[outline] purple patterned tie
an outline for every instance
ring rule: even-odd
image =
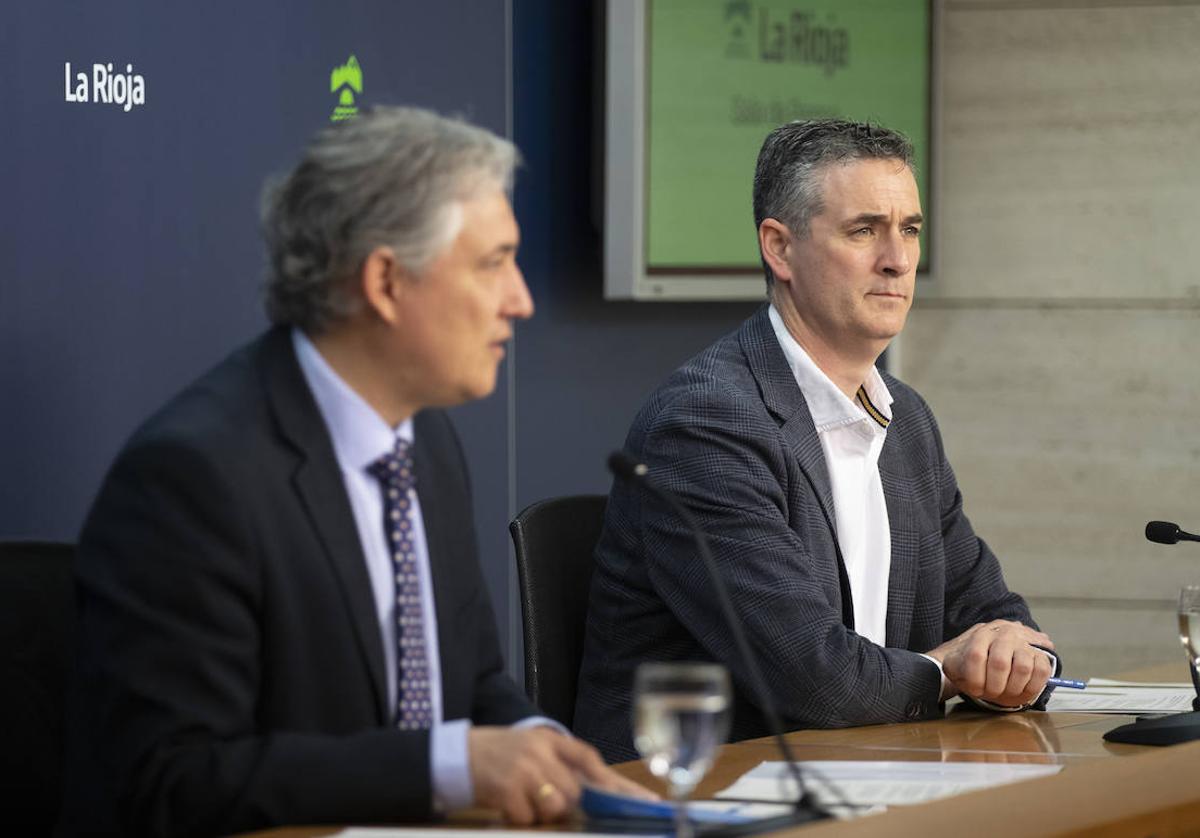
[[[416,486],[410,442],[397,437],[394,452],[382,456],[367,468],[382,483],[384,502],[384,528],[394,567],[396,600],[396,634],[398,646],[398,706],[396,716],[397,727],[402,730],[428,729],[432,723],[429,674],[422,603],[413,537],[413,504],[408,492]]]

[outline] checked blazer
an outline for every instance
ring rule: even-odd
[[[655,481],[680,499],[704,525],[713,553],[786,728],[829,728],[927,718],[940,713],[938,667],[920,655],[982,620],[1011,619],[1034,625],[1024,599],[1007,589],[996,557],[971,528],[931,410],[915,391],[885,373],[894,415],[878,462],[890,523],[892,551],[884,647],[855,634],[849,586],[838,548],[830,478],[814,422],[772,329],[765,305],[738,329],[683,365],[651,396],[634,421],[625,450],[648,466]],[[732,740],[769,733],[748,687],[747,669],[724,623],[711,585],[685,525],[656,499],[619,480],[610,495],[603,532],[597,545],[575,719],[576,733],[596,745],[609,760],[634,758],[631,734],[631,690],[635,666],[644,661],[716,660],[730,668],[735,693]]]

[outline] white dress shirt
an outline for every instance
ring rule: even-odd
[[[892,396],[874,366],[852,401],[821,371],[787,329],[776,309],[771,305],[768,316],[794,376],[806,400],[822,446],[832,488],[837,538],[851,589],[856,632],[876,644],[885,645],[891,551],[889,519],[877,464],[891,418]]]
[[[807,403],[820,439],[829,473],[834,502],[837,539],[850,584],[856,632],[879,646],[886,646],[886,620],[891,556],[890,525],[877,462],[891,421],[891,395],[876,368],[872,367],[852,402],[815,363],[791,335],[774,306],[769,307],[769,319],[789,365]],[[924,653],[918,653],[937,667],[941,681],[941,700],[957,692],[937,660]],[[998,711],[1015,711],[1021,707],[1005,707],[979,698],[975,702]],[[1058,658],[1042,649],[1055,667]]]

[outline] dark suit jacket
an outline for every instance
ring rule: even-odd
[[[787,727],[835,727],[926,718],[939,712],[940,679],[935,665],[919,656],[977,622],[1004,617],[1033,625],[1025,602],[1006,588],[996,557],[972,532],[930,408],[914,391],[888,375],[884,378],[896,401],[879,465],[889,518],[892,550],[885,648],[855,634],[848,582],[838,549],[830,480],[815,425],[763,308],[736,330],[684,365],[647,401],[631,428],[625,449],[650,467],[659,485],[678,495],[702,523],[769,688]],[[612,759],[635,757],[630,734],[632,678],[638,662],[661,660],[717,660],[731,669],[735,694],[732,739],[764,735],[769,732],[749,690],[745,663],[734,647],[702,563],[682,522],[655,499],[618,480],[612,490],[596,555],[575,719],[575,731]]]
[[[288,823],[389,822],[429,817],[431,790],[428,732],[401,732],[392,728],[378,620],[353,517],[328,433],[296,361],[287,330],[277,329],[236,353],[169,403],[133,436],[113,465],[82,533],[77,566],[80,618],[78,682],[71,713],[63,833],[217,834]],[[478,565],[466,468],[456,436],[444,414],[430,411],[416,416],[414,458],[432,565],[446,719],[467,718],[482,724],[507,724],[536,712],[504,671],[487,591]]]

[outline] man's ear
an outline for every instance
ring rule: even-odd
[[[362,294],[368,308],[386,323],[395,325],[400,318],[400,306],[403,300],[407,284],[412,281],[408,271],[398,261],[391,247],[381,246],[371,251],[363,261],[358,278]]]
[[[773,218],[766,218],[759,225],[758,234],[761,254],[777,280],[788,281],[792,280],[792,272],[787,258],[792,239],[789,229],[781,222]]]

